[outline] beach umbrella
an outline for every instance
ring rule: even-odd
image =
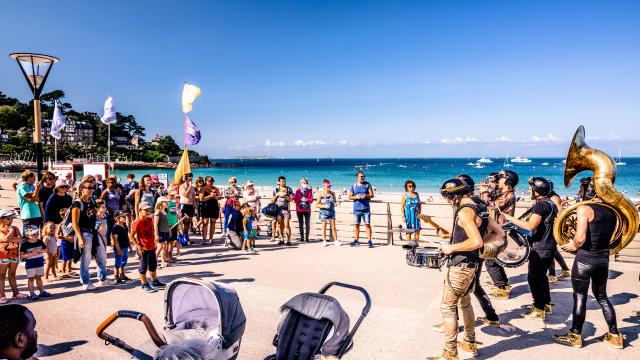
[[[54,162],[58,163],[57,162],[57,140],[61,139],[61,132],[65,125],[65,121],[62,113],[59,106],[59,102],[56,100],[55,104],[52,122],[51,125],[50,135],[54,138]]]
[[[108,126],[108,162],[110,165],[110,149],[111,145],[110,132],[110,125],[116,123],[117,119],[116,110],[114,102],[112,97],[109,95],[105,102],[104,107],[104,114],[101,119],[102,123]]]

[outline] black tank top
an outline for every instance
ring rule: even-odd
[[[602,262],[608,262],[609,257],[610,243],[613,233],[617,224],[617,220],[614,212],[610,208],[594,204],[587,204],[594,212],[594,217],[592,221],[588,223],[585,243],[578,249],[575,259],[585,263]]]
[[[463,205],[457,209],[454,218],[454,227],[451,242],[453,244],[461,243],[468,239],[468,236],[466,232],[458,223],[458,212],[465,207],[469,207],[473,209],[479,217],[480,216],[479,212],[478,205]],[[471,262],[476,263],[479,261],[479,251],[478,249],[471,251],[456,252],[451,255],[449,263],[450,266],[454,266],[458,264],[466,262],[467,263]],[[488,225],[488,218],[482,216],[482,222],[479,228],[480,235],[485,235]]]

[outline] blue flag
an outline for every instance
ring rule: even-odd
[[[199,127],[190,119],[188,115],[185,115],[185,145],[197,145],[201,139],[201,135]]]

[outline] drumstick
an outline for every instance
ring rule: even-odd
[[[436,231],[441,231],[445,234],[449,234],[449,231],[448,231],[438,224],[432,220],[431,216],[426,215],[422,214],[418,214],[418,218],[422,220],[436,229]]]

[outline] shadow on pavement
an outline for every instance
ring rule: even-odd
[[[75,347],[86,344],[89,341],[83,340],[78,340],[74,341],[65,342],[51,345],[38,344],[38,351],[36,355],[40,357],[47,356],[52,356],[66,353],[72,351]]]

